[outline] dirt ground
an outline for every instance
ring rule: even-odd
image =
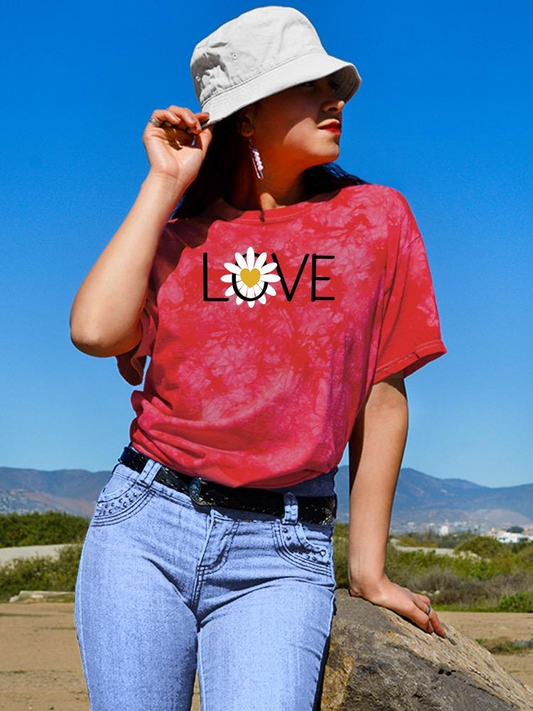
[[[76,636],[73,607],[73,603],[33,602],[29,603],[0,603],[0,624],[2,643],[0,647],[0,711],[89,711],[89,705]],[[449,624],[472,638],[523,640],[533,638],[533,613],[483,613],[439,612],[439,617],[445,625]],[[525,654],[494,655],[497,661],[513,676],[533,687],[533,649]],[[198,683],[191,711],[200,711]]]

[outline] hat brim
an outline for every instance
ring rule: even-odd
[[[316,52],[301,56],[265,72],[253,79],[229,89],[213,97],[202,105],[201,110],[209,112],[210,116],[207,122],[201,124],[204,128],[223,119],[244,107],[255,102],[301,83],[333,74],[340,85],[339,90],[339,97],[346,102],[351,99],[358,89],[361,83],[361,78],[357,69],[354,64],[332,56],[324,52]]]

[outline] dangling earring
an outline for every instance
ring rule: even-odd
[[[248,141],[251,152],[252,161],[258,179],[263,179],[264,176],[263,171],[263,166],[259,151],[257,148],[252,145],[251,139],[249,136]]]

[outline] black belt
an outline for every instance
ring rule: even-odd
[[[285,508],[283,493],[244,487],[232,488],[198,477],[192,477],[180,471],[161,465],[154,480],[174,489],[188,494],[195,503],[205,506],[217,506],[255,512],[272,514],[283,518]],[[329,524],[333,522],[337,509],[337,494],[327,497],[317,497],[297,496],[299,519],[321,524]],[[141,472],[150,458],[126,445],[119,461],[135,471]]]

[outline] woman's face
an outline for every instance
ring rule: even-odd
[[[324,123],[336,119],[342,123],[342,109],[346,103],[337,96],[338,84],[330,75],[314,80],[307,81],[256,102],[252,119],[254,132],[251,138],[253,145],[259,149],[264,167],[267,173],[269,164],[292,171],[300,171],[312,166],[336,160],[340,152],[340,132],[320,128]]]

